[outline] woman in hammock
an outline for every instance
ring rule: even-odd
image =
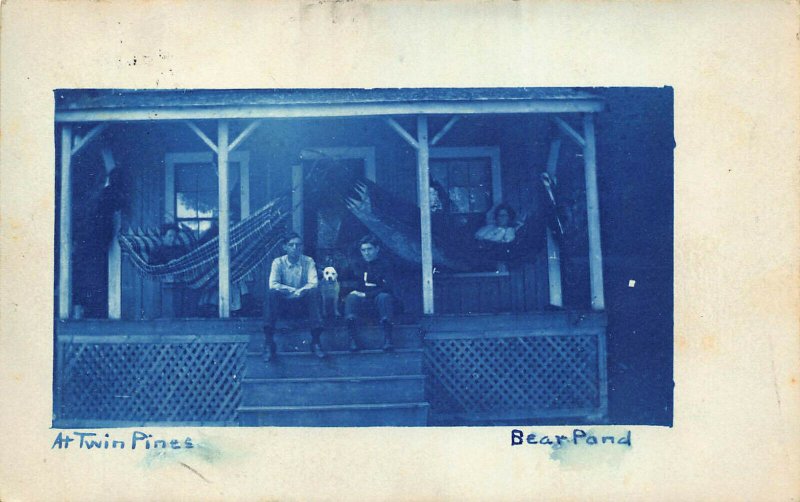
[[[517,262],[535,255],[544,247],[546,228],[549,220],[560,236],[561,223],[557,215],[551,180],[544,172],[541,177],[540,193],[536,199],[537,203],[529,217],[514,225],[513,238],[508,238],[512,233],[504,229],[507,241],[502,244],[502,248],[490,250],[493,246],[479,245],[479,241],[472,240],[473,232],[466,233],[467,228],[459,228],[447,221],[447,211],[443,210],[447,198],[441,196],[435,184],[431,184],[432,192],[438,192],[430,200],[442,202],[442,208],[431,207],[434,266],[459,271],[466,271],[484,267],[491,262]],[[370,182],[362,180],[356,184],[353,194],[346,199],[347,206],[353,214],[399,256],[409,261],[417,263],[421,262],[421,252],[418,207],[393,195]]]

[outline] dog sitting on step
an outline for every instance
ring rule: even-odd
[[[319,284],[320,292],[322,299],[322,315],[326,318],[333,314],[337,317],[341,317],[339,307],[340,285],[338,279],[338,273],[333,266],[326,266],[322,272],[322,279]]]

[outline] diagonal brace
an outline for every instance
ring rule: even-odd
[[[386,118],[385,120],[389,126],[390,126],[414,148],[419,150],[419,145],[417,141],[398,123],[394,119],[390,118]]]
[[[71,150],[71,155],[74,156],[82,149],[93,139],[96,137],[108,127],[108,123],[104,123],[93,127],[85,137],[81,138],[76,137],[75,142]]]
[[[229,146],[229,152],[233,151],[239,145],[261,125],[262,121],[260,120],[256,120],[251,123],[234,139]]]
[[[437,134],[431,139],[430,145],[432,146],[436,145],[455,124],[459,121],[461,117],[457,116],[453,116]]]
[[[571,138],[582,147],[585,147],[586,143],[583,137],[569,125],[569,124],[559,117],[554,117],[554,121],[561,131]]]
[[[216,153],[218,153],[218,149],[216,144],[196,125],[190,121],[185,121],[186,125],[195,132],[196,135],[212,150]]]

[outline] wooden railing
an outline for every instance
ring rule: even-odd
[[[100,321],[63,321],[58,323],[54,391],[54,425],[65,427],[94,426],[126,426],[156,424],[233,425],[237,423],[236,409],[241,400],[241,382],[251,327],[234,321],[206,320],[173,320],[148,322]]]
[[[596,421],[607,414],[606,332],[604,315],[590,313],[584,314],[551,313],[538,315],[480,316],[471,318],[431,320],[426,327],[425,352],[428,378],[426,395],[431,407],[431,416],[440,424],[486,423],[493,421],[563,417],[581,417]]]

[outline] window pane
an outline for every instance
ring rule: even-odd
[[[461,187],[465,187],[469,185],[469,173],[468,166],[465,162],[457,161],[453,161],[450,165],[449,179],[451,187],[457,186]]]
[[[175,187],[176,191],[182,191],[186,192],[190,191],[194,191],[198,189],[198,179],[206,173],[210,168],[210,164],[192,163],[175,164]],[[211,169],[211,173],[213,174],[213,169]]]
[[[197,202],[194,197],[190,194],[182,192],[178,192],[176,195],[176,214],[177,218],[197,218]]]
[[[202,191],[216,191],[218,187],[218,181],[215,166],[211,164],[203,164],[201,165],[196,165],[195,171],[197,179],[197,190]]]
[[[211,218],[215,216],[217,211],[216,211],[218,199],[216,191],[212,192],[209,191],[205,192],[197,192],[196,197],[197,217],[202,218]]]
[[[474,187],[483,184],[490,183],[490,166],[487,162],[479,161],[472,161],[469,170],[470,186]]]
[[[468,189],[463,187],[452,187],[449,191],[451,210],[452,213],[466,213],[470,212],[469,196]]]
[[[213,223],[209,220],[200,220],[198,223],[199,233],[201,236],[211,228],[212,224]]]
[[[469,192],[471,212],[485,212],[489,210],[491,206],[490,203],[490,193],[484,188],[471,188]]]
[[[186,220],[184,221],[179,221],[179,224],[189,229],[196,234],[197,234],[198,225],[198,221],[196,220]]]

